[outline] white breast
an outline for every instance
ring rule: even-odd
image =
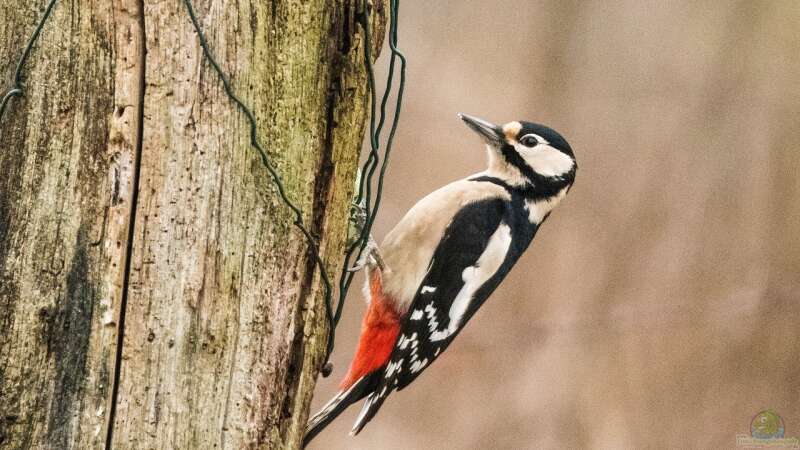
[[[413,300],[415,294],[426,274],[433,254],[455,214],[468,204],[487,198],[502,198],[510,201],[510,196],[506,190],[495,184],[470,181],[465,179],[449,184],[425,197],[416,204],[387,236],[381,245],[381,252],[388,269],[383,275],[383,286],[385,293],[395,300],[398,312],[405,313]]]

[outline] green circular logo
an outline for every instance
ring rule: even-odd
[[[751,437],[758,439],[775,439],[784,437],[784,425],[780,416],[772,410],[766,410],[758,413],[751,421]]]

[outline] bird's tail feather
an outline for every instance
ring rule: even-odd
[[[372,392],[364,403],[362,408],[350,433],[351,437],[357,435],[364,427],[376,414],[382,405],[388,395],[387,388],[384,388],[381,393],[376,392]]]
[[[380,379],[374,372],[361,377],[346,390],[340,392],[335,396],[316,414],[310,419],[307,425],[306,432],[303,442],[303,448],[332,421],[346,409],[350,405],[360,400],[369,394],[375,389],[376,381]]]

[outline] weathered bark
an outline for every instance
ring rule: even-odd
[[[60,0],[26,68],[26,97],[14,101],[0,127],[0,372],[0,445],[4,448],[103,448],[109,435],[114,448],[296,448],[299,444],[324,349],[326,324],[321,286],[307,247],[249,141],[249,125],[227,97],[204,57],[182,1],[130,0]],[[220,64],[256,116],[262,142],[283,176],[288,195],[305,211],[305,223],[322,241],[323,256],[332,275],[339,268],[355,169],[367,117],[362,31],[355,23],[359,0],[236,2],[197,0],[194,5]],[[0,6],[0,61],[15,62],[45,2],[3,2]],[[375,37],[383,36],[384,10],[375,7]],[[0,71],[3,80],[11,80],[14,64],[6,63]]]

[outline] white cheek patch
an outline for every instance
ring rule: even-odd
[[[546,177],[557,177],[562,176],[572,170],[574,166],[574,162],[571,157],[547,144],[540,144],[533,148],[529,148],[517,143],[515,147],[518,152],[532,169],[539,174]]]

